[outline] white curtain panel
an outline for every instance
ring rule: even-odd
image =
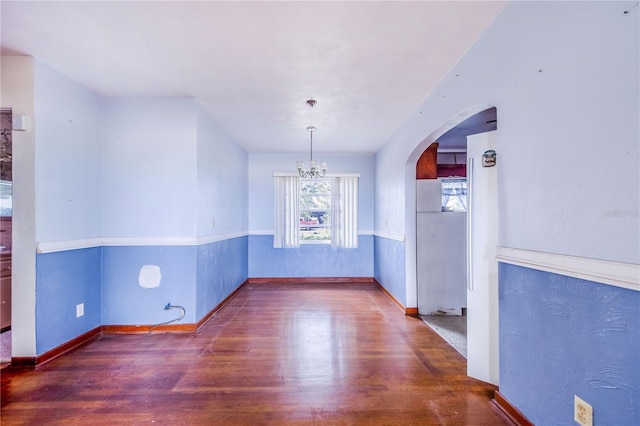
[[[299,176],[274,176],[275,208],[275,216],[274,248],[294,248],[299,247],[299,234],[300,230],[299,219]]]
[[[358,177],[344,176],[334,178],[332,185],[332,246],[343,248],[358,248]]]

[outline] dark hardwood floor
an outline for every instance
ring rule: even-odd
[[[267,424],[502,425],[511,423],[491,402],[495,387],[467,377],[464,358],[418,319],[406,316],[372,283],[340,283],[296,284],[275,282],[248,285],[195,334],[103,335],[70,353],[54,360],[34,371],[2,370],[1,424],[186,424],[252,425]]]

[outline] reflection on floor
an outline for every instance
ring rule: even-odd
[[[421,316],[421,319],[442,337],[446,341],[461,354],[467,359],[467,322],[466,309],[463,309],[463,316],[445,315],[427,315]]]
[[[11,330],[0,333],[0,363],[4,363],[11,362]]]

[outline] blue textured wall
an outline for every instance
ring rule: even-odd
[[[162,308],[168,303],[183,306],[186,311],[185,317],[180,323],[196,323],[195,300],[196,262],[196,246],[120,246],[118,247],[103,247],[102,325],[146,325],[155,324],[176,318],[180,312],[174,309],[166,311]],[[142,288],[138,282],[139,270],[144,265],[159,265],[162,276],[160,286],[152,289]]]
[[[227,296],[248,278],[248,236],[200,245],[197,249],[196,296],[196,321],[200,320]]]
[[[373,236],[359,235],[358,249],[349,249],[333,248],[329,245],[303,245],[296,249],[273,249],[273,235],[254,235],[249,237],[249,276],[254,278],[289,277],[301,278],[306,277],[373,277]]]
[[[101,325],[101,255],[102,249],[98,247],[43,254],[38,254],[36,258],[36,354],[39,355],[56,347],[96,327]],[[76,305],[84,302],[85,315],[76,319]]]
[[[374,275],[375,279],[401,303],[406,307],[406,288],[405,243],[400,241],[375,236],[374,251],[374,258],[375,268]]]
[[[175,318],[180,312],[176,310],[165,311],[163,307],[167,303],[183,306],[187,312],[181,323],[195,323],[247,279],[248,269],[248,236],[196,246],[158,246],[100,247],[41,254],[37,255],[36,307],[37,323],[37,354],[42,354],[100,325],[147,325],[160,323]],[[153,289],[141,288],[138,282],[139,269],[144,265],[159,265],[162,276],[160,286]],[[79,318],[75,317],[75,306],[80,303],[85,303],[85,315]]]
[[[593,406],[595,425],[640,425],[640,292],[501,263],[499,269],[500,337],[500,391],[534,423],[542,425],[573,425],[573,398],[575,394]]]

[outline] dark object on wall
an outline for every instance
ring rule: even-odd
[[[439,144],[436,142],[434,142],[424,151],[418,160],[416,167],[416,179],[437,179],[438,176],[437,171],[437,151]]]
[[[485,167],[492,167],[496,165],[496,154],[495,150],[488,150],[483,153],[482,160],[482,166]]]
[[[1,111],[0,130],[0,180],[12,181],[12,145],[11,141],[12,135],[12,113],[9,111]]]
[[[438,177],[442,177],[444,178],[453,176],[462,177],[466,177],[466,164],[438,164],[437,171]]]

